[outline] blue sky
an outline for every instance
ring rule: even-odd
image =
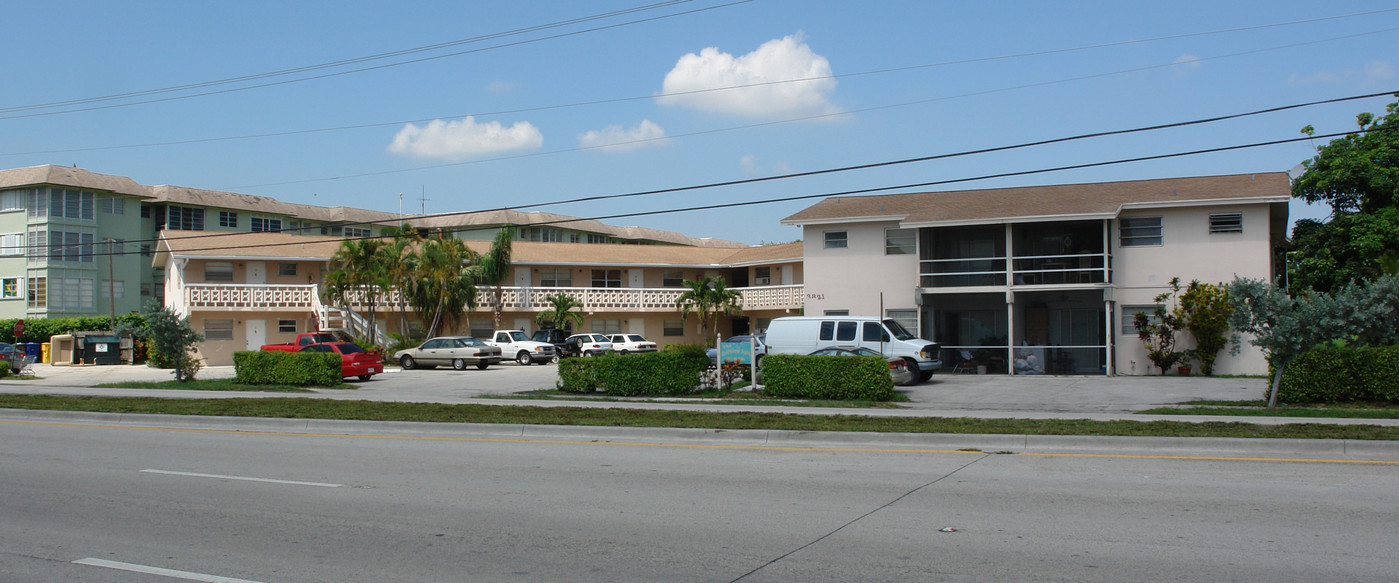
[[[1399,10],[1390,2],[962,2],[689,1],[475,2],[322,2],[76,2],[53,0],[8,6],[7,50],[0,52],[0,169],[53,163],[131,177],[142,184],[169,184],[270,196],[292,202],[398,211],[441,213],[534,204],[851,166],[1236,113],[1277,106],[1399,89]],[[1382,112],[1390,96],[1197,126],[822,176],[531,209],[591,217],[895,186],[1291,138],[1309,123],[1321,134],[1352,129],[1358,111]],[[1302,142],[1230,152],[972,182],[932,189],[984,188],[1288,170],[1312,155],[1314,144]],[[605,220],[614,225],[637,225],[750,243],[795,241],[801,232],[778,222],[816,200]],[[54,108],[15,108],[174,87],[318,65],[488,36],[495,38],[296,74]],[[1325,210],[1293,205],[1292,218],[1324,216]],[[631,13],[564,23],[644,7]]]

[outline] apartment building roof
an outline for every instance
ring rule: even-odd
[[[714,239],[689,237],[678,233],[634,226],[620,227],[605,224],[599,221],[546,212],[525,212],[513,210],[491,210],[442,216],[406,216],[405,221],[415,226],[427,228],[456,228],[470,226],[492,227],[508,225],[518,227],[536,226],[569,229],[606,234],[623,240],[644,240],[699,247],[747,248],[744,243]]]
[[[884,221],[896,221],[907,227],[1078,219],[1111,219],[1126,209],[1246,203],[1286,203],[1290,197],[1290,184],[1285,172],[1264,173],[994,189],[828,198],[782,220],[782,224],[797,225]]]
[[[743,249],[662,245],[600,244],[513,241],[511,263],[525,265],[641,266],[706,268],[801,261],[802,253],[800,242]],[[275,233],[231,233],[164,230],[161,234],[154,261],[155,267],[163,267],[171,257],[214,259],[247,259],[329,261],[344,239],[337,237]],[[490,241],[463,241],[476,253],[485,253],[492,246]]]
[[[126,177],[96,173],[75,167],[42,165],[30,167],[5,170],[0,170],[0,188],[8,188],[44,184],[51,184],[87,188],[148,198],[152,196],[149,192],[149,188]]]

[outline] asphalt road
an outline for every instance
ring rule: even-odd
[[[70,421],[0,417],[0,570],[6,582],[70,581],[147,582],[176,580],[153,570],[170,569],[186,580],[227,582],[546,581],[1367,581],[1392,580],[1398,544],[1391,532],[1399,517],[1399,475],[1393,462],[1147,456],[1127,449],[1053,455],[1001,454],[856,443],[795,442],[776,447],[731,440],[679,440],[655,430],[618,430],[529,439],[406,430],[412,425],[356,423],[354,431],[300,430],[296,421],[261,421],[258,429],[185,419],[179,429],[88,416]]]

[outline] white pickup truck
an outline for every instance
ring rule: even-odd
[[[519,365],[527,365],[531,363],[543,364],[553,361],[555,356],[555,346],[545,342],[538,342],[531,340],[522,330],[496,330],[490,339],[483,339],[486,344],[500,348],[502,359],[514,358]]]

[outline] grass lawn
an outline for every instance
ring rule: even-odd
[[[0,395],[0,408],[103,412],[279,418],[309,418],[351,420],[567,425],[627,427],[655,427],[923,433],[1207,437],[1399,440],[1399,428],[1368,425],[1347,426],[1309,423],[1273,426],[1234,422],[1115,421],[946,418],[888,418],[847,415],[809,415],[750,412],[721,413],[666,410],[612,409],[573,407],[542,407],[472,404],[450,404],[347,401],[291,397],[282,398],[178,399],[159,398],[29,395]]]
[[[1274,408],[1268,408],[1263,400],[1255,401],[1202,401],[1186,403],[1179,406],[1163,407],[1140,411],[1139,414],[1172,415],[1262,416],[1277,417],[1350,418],[1393,419],[1399,418],[1399,405],[1380,403],[1289,404],[1280,405]]]
[[[197,379],[190,381],[175,381],[149,382],[135,381],[94,385],[95,388],[159,389],[180,390],[239,391],[285,392],[312,392],[305,387],[286,385],[252,385],[235,383],[232,379]],[[355,389],[354,385],[343,383],[333,387],[317,387],[336,389]]]
[[[904,408],[898,403],[910,401],[907,395],[896,392],[894,398],[889,402],[873,401],[785,400],[772,398],[760,392],[744,391],[728,391],[716,390],[680,396],[634,397],[618,397],[601,394],[591,395],[572,393],[555,390],[543,390],[509,394],[487,394],[476,397],[484,399],[533,400],[581,400],[612,402],[699,402],[740,403],[746,405],[857,408]]]

